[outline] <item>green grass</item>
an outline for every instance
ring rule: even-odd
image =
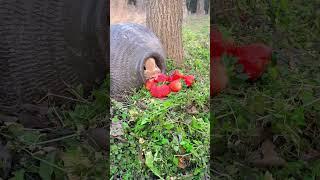
[[[1,126],[0,135],[1,141],[6,143],[6,147],[9,151],[10,155],[1,153],[0,176],[5,172],[9,172],[8,177],[13,180],[52,179],[84,179],[92,178],[97,179],[105,179],[108,166],[106,159],[106,153],[92,143],[91,138],[99,138],[106,141],[99,147],[106,146],[107,137],[107,133],[103,133],[98,136],[92,134],[90,130],[99,127],[106,127],[108,119],[107,103],[108,99],[105,90],[107,87],[105,83],[98,89],[93,91],[91,96],[86,99],[82,98],[83,94],[81,88],[73,89],[73,93],[68,97],[64,97],[77,101],[76,105],[70,109],[67,104],[59,108],[51,104],[47,114],[43,115],[38,120],[39,115],[29,118],[25,121],[24,125],[18,122],[8,122]],[[43,123],[49,123],[42,128],[33,128],[32,124],[40,124]]]
[[[274,58],[267,71],[257,83],[234,83],[223,93],[213,98],[212,102],[213,110],[213,118],[215,126],[212,146],[214,150],[213,165],[212,171],[216,179],[262,179],[271,174],[274,179],[320,179],[320,158],[306,161],[305,157],[314,155],[307,152],[314,150],[320,151],[320,121],[320,76],[319,49],[316,48],[317,38],[320,34],[319,29],[319,16],[316,16],[315,3],[309,3],[302,5],[303,1],[274,1],[272,11],[264,0],[250,6],[243,1],[239,1],[240,7],[249,14],[249,21],[246,25],[235,19],[226,22],[227,18],[219,19],[220,25],[234,37],[237,42],[244,43],[249,43],[257,41],[264,42],[272,46],[274,51]],[[272,138],[279,156],[286,160],[288,164],[283,168],[258,168],[250,163],[250,156],[259,150],[261,137],[258,132],[259,128],[263,127],[267,124],[271,124]]]
[[[151,97],[148,91],[144,88],[137,91],[131,96],[127,97],[128,101],[123,103],[112,101],[112,108],[113,112],[112,121],[114,123],[121,122],[124,131],[122,138],[126,140],[125,142],[115,138],[111,138],[111,172],[114,177],[126,179],[149,179],[156,176],[167,179],[170,177],[189,178],[199,179],[208,173],[209,147],[209,22],[208,17],[204,17],[188,20],[183,29],[183,38],[185,53],[185,62],[183,68],[178,69],[183,73],[195,75],[196,83],[190,88],[185,87],[178,93],[171,93],[167,99],[161,100]],[[167,66],[168,72],[175,69],[173,61],[167,60]],[[186,167],[179,166],[179,160],[185,161]],[[189,112],[193,106],[194,112]],[[197,26],[197,28],[191,28],[191,26]],[[201,20],[200,24],[197,20]]]

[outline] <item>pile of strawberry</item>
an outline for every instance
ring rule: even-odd
[[[185,83],[187,87],[191,87],[195,81],[195,77],[192,75],[183,75],[180,71],[176,70],[169,76],[161,73],[156,76],[155,78],[149,79],[146,81],[145,85],[146,89],[150,91],[150,93],[153,97],[160,98],[164,98],[168,96],[171,92],[178,92],[182,89],[182,85],[181,81],[182,79]]]
[[[238,59],[236,63],[243,66],[243,73],[247,74],[248,80],[253,81],[259,79],[266,69],[268,64],[271,60],[272,54],[272,48],[260,43],[256,43],[245,45],[241,45],[237,44],[231,39],[225,39],[222,34],[217,27],[211,27],[210,40],[211,47],[210,50],[210,72],[211,70],[210,76],[211,82],[210,91],[212,95],[218,94],[227,87],[227,81],[224,79],[228,78],[226,72],[224,65],[221,61],[221,57],[224,55],[232,56]],[[224,76],[222,73],[220,76],[219,72],[224,72]]]
[[[271,59],[272,53],[272,49],[269,47],[261,43],[255,43],[247,45],[238,45],[233,42],[233,40],[229,39],[227,40],[223,38],[222,34],[217,27],[211,27],[210,44],[213,46],[210,50],[211,59],[214,60],[220,61],[220,57],[224,54],[238,58],[238,63],[243,65],[243,70],[248,76],[250,80],[256,80],[262,75]]]

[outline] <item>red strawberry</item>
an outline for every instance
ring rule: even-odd
[[[184,75],[183,74],[178,71],[180,70],[175,70],[169,78],[168,80],[171,82],[171,81],[175,81],[176,80],[184,77]]]
[[[169,86],[164,84],[165,85],[159,85],[161,86],[156,85],[152,86],[150,90],[151,95],[154,97],[158,98],[162,98],[167,97],[170,92],[170,90]]]
[[[188,76],[184,76],[184,80],[187,86],[188,87],[192,86],[193,83],[195,79],[196,78],[192,75],[186,75]]]
[[[168,78],[169,77],[164,74],[161,73],[157,75],[155,79],[156,82],[163,82],[167,81]]]
[[[176,92],[180,91],[182,87],[182,85],[180,81],[180,79],[179,79],[172,81],[169,85],[169,86],[171,90],[171,91]]]
[[[235,54],[236,48],[235,44],[230,40],[223,39],[223,35],[222,34],[219,30],[218,27],[211,27],[210,42],[211,45],[210,52],[211,57],[215,58],[219,58],[224,54],[232,55]]]
[[[244,69],[244,72],[248,75],[250,80],[255,80],[259,78],[263,73],[266,69],[267,65],[271,59],[272,53],[272,48],[268,47],[263,44],[249,44],[251,45],[242,46],[237,48],[237,52],[236,55],[238,59],[238,63],[243,65]]]
[[[146,89],[148,90],[152,89],[150,88],[156,84],[156,83],[154,79],[148,79],[145,84]]]

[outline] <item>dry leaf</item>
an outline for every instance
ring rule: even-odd
[[[111,125],[110,130],[110,134],[115,137],[116,136],[120,136],[124,134],[122,126],[122,121],[118,121],[116,122],[112,122]]]
[[[267,167],[275,167],[284,166],[286,163],[286,161],[280,157],[279,157],[277,152],[274,150],[275,146],[271,140],[267,139],[262,143],[261,148],[262,153],[263,157],[262,159],[257,159],[251,162],[255,165],[255,166],[264,168]]]
[[[302,155],[302,159],[305,161],[309,161],[313,160],[320,159],[320,152],[316,150],[312,149],[308,150],[305,154]]]
[[[178,167],[182,169],[185,169],[187,167],[187,163],[188,163],[186,159],[182,156],[180,157],[179,158]]]
[[[199,113],[199,112],[195,106],[191,106],[193,107],[187,109],[187,112],[190,114],[195,114]]]
[[[272,174],[268,171],[266,171],[264,178],[264,180],[273,180],[273,178]]]

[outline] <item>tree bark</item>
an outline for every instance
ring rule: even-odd
[[[183,62],[183,55],[182,32],[183,8],[183,0],[148,0],[146,6],[146,23],[149,28],[156,34],[161,41],[163,47],[166,51],[168,58],[173,59],[180,66]]]
[[[197,7],[196,14],[200,15],[204,15],[205,14],[205,10],[204,5],[205,4],[204,0],[197,0]]]

